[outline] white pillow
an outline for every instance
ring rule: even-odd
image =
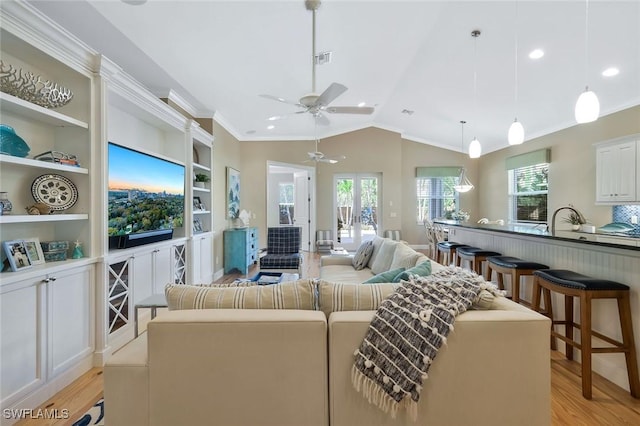
[[[416,264],[416,260],[421,254],[404,244],[398,244],[395,250],[389,269],[405,268],[406,269],[412,268]]]
[[[373,274],[376,275],[389,270],[391,265],[396,248],[400,243],[393,241],[389,239],[384,239],[384,240],[375,259],[370,267]]]

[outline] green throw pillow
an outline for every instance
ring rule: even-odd
[[[399,268],[387,271],[374,276],[371,278],[363,282],[363,284],[376,283],[390,283],[394,281],[392,280],[406,269],[404,268]]]
[[[410,275],[426,276],[430,275],[432,271],[431,263],[430,259],[417,265],[412,268],[404,270],[394,277],[392,282],[399,282],[403,280],[408,280]]]

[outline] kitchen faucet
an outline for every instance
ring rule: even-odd
[[[555,236],[555,221],[557,213],[562,210],[567,209],[568,209],[574,212],[578,216],[580,225],[581,224],[586,224],[587,222],[584,216],[577,210],[572,206],[564,206],[555,210],[552,216],[551,227],[551,236]]]

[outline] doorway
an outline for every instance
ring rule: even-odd
[[[349,250],[356,250],[361,243],[372,239],[377,235],[380,228],[380,200],[381,196],[380,187],[380,174],[336,174],[334,178],[334,235],[337,235],[337,245]]]
[[[267,161],[267,227],[292,226],[301,227],[301,248],[305,251],[311,251],[312,245],[312,236],[315,230],[315,210],[314,206],[315,192],[315,168],[291,164]]]

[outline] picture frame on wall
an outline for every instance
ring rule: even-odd
[[[28,238],[23,240],[29,257],[32,265],[44,264],[45,260],[42,248],[40,242],[39,238],[36,237],[32,238]]]
[[[226,166],[226,170],[227,174],[226,181],[227,207],[227,219],[234,219],[238,218],[240,208],[240,172],[234,168]]]
[[[3,242],[3,248],[11,269],[11,270],[15,272],[31,267],[32,265],[27,249],[23,240],[14,240],[12,241],[7,241]]]

